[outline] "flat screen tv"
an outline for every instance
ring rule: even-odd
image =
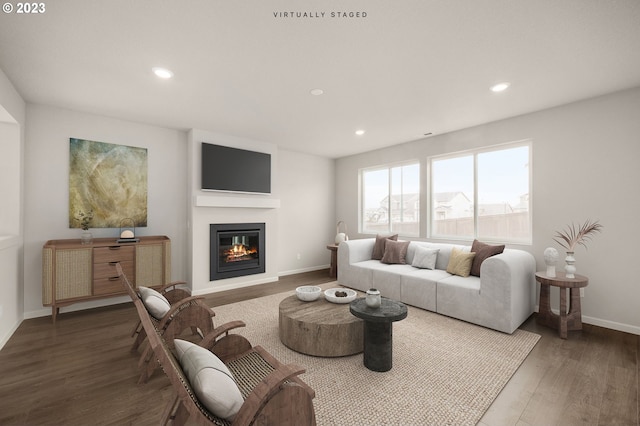
[[[271,158],[270,154],[216,145],[202,142],[202,180],[201,185],[203,190],[267,194],[271,194]]]

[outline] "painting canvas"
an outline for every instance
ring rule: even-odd
[[[147,227],[147,149],[72,138],[70,138],[69,206],[69,228],[80,228],[83,215],[93,214],[89,228],[119,228],[124,219],[131,219],[137,227]]]

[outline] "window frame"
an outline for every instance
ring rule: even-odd
[[[533,154],[533,144],[531,138],[519,141],[497,144],[483,147],[427,157],[427,185],[426,194],[427,238],[437,240],[466,241],[470,239],[481,239],[488,242],[516,244],[523,245],[531,245],[533,240],[533,219],[532,198],[533,168],[532,164]],[[528,213],[527,238],[513,238],[478,236],[478,196],[478,156],[482,154],[517,148],[526,146],[528,150]],[[473,159],[473,236],[462,236],[438,234],[434,233],[434,220],[433,201],[434,191],[433,162],[456,158],[472,155]]]
[[[358,231],[363,234],[379,233],[377,231],[365,228],[365,189],[364,174],[368,172],[384,171],[386,170],[388,178],[387,183],[387,196],[389,199],[387,207],[387,229],[381,232],[386,233],[397,233],[403,237],[417,238],[421,236],[422,224],[423,218],[421,206],[421,200],[423,189],[423,183],[422,173],[423,165],[419,159],[411,159],[405,161],[383,164],[359,169],[358,174],[359,179],[358,226]],[[418,207],[417,211],[418,215],[417,230],[415,234],[411,233],[397,232],[393,230],[393,224],[402,222],[393,222],[391,215],[391,206],[394,182],[392,170],[398,168],[406,167],[407,166],[418,166],[418,177],[417,181],[418,187]],[[402,183],[402,173],[400,173],[401,178]],[[403,191],[401,195],[405,195]]]

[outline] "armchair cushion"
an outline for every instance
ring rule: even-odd
[[[193,343],[178,339],[174,339],[178,359],[199,401],[212,413],[221,418],[228,420],[233,419],[243,404],[244,400],[232,374],[224,363],[214,354],[208,350]]]
[[[155,290],[150,288],[139,286],[138,291],[144,304],[146,308],[153,317],[160,320],[168,313],[171,308],[171,306],[167,299],[161,294]]]

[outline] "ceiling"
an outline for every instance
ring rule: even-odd
[[[60,107],[176,129],[199,129],[274,143],[287,149],[334,158],[423,138],[426,133],[439,134],[633,87],[640,86],[640,0],[422,0],[385,1],[377,0],[188,0],[44,0],[44,14],[0,13],[0,67],[27,102]],[[175,74],[171,80],[159,80],[150,70],[156,66],[169,67]],[[512,87],[499,94],[489,91],[491,84],[508,80]],[[332,12],[360,12],[360,17],[331,17]],[[325,92],[318,97],[309,93],[318,87]],[[366,131],[361,137],[354,134],[359,128]]]

